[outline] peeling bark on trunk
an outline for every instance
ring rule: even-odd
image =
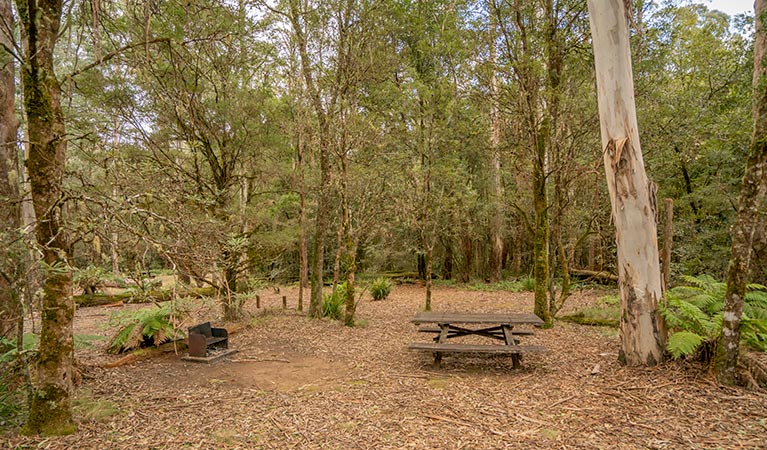
[[[16,139],[18,124],[15,112],[15,86],[14,73],[15,67],[13,57],[4,50],[0,50],[0,232],[7,233],[8,240],[17,238],[20,221],[19,173]],[[7,261],[8,265],[0,268],[0,337],[14,338],[22,308],[20,301],[13,286],[19,275],[17,268],[22,261]],[[10,0],[0,0],[0,21],[10,29],[14,28]],[[0,32],[0,44],[9,49],[14,47],[13,40],[3,28]]]
[[[60,86],[54,72],[54,49],[59,33],[62,2],[54,0],[17,0],[17,7],[21,21],[23,46],[25,51],[22,78],[30,148],[28,164],[33,203],[37,219],[36,238],[45,266],[44,294],[42,304],[42,325],[36,375],[31,396],[29,417],[22,433],[54,435],[73,433],[77,429],[72,417],[70,398],[73,386],[72,382],[74,355],[72,322],[74,314],[71,270],[68,263],[69,243],[61,225],[63,208],[62,193],[66,146],[65,124],[60,102]]]
[[[732,232],[732,250],[728,271],[721,339],[718,343],[715,368],[719,381],[726,384],[734,384],[736,380],[736,371],[739,354],[741,321],[752,253],[752,246],[759,217],[759,200],[767,188],[767,111],[767,0],[756,0],[755,7],[756,26],[754,50],[754,63],[752,116],[754,125],[750,148],[740,192],[736,222]]]
[[[649,182],[645,173],[636,117],[626,5],[624,0],[588,0],[588,4],[596,67],[598,99],[605,172],[612,205],[612,214],[616,229],[617,255],[621,301],[621,358],[627,365],[655,365],[662,359],[663,351],[662,321],[657,306],[662,294],[657,239],[656,213]]]

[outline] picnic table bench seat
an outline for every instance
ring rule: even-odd
[[[479,353],[502,354],[516,354],[540,352],[545,352],[547,348],[537,345],[521,345],[471,344],[437,343],[410,343],[409,348],[413,350],[446,353]]]

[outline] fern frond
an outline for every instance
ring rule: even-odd
[[[133,334],[134,329],[138,326],[137,322],[132,324],[129,324],[120,329],[116,335],[113,338],[108,348],[108,353],[119,353],[125,346],[128,341],[129,337]]]
[[[677,310],[677,314],[682,322],[683,323],[682,327],[684,331],[690,331],[696,333],[706,334],[712,327],[711,317],[700,308],[694,304],[681,300],[674,303]]]
[[[693,354],[705,340],[703,337],[695,333],[685,331],[681,331],[671,335],[668,340],[667,345],[667,349],[672,355],[676,359],[682,356],[687,356]]]

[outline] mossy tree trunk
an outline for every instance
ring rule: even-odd
[[[744,300],[749,273],[752,254],[752,247],[759,219],[759,199],[767,188],[767,99],[767,0],[756,0],[755,7],[756,26],[754,50],[754,64],[752,117],[754,124],[749,153],[739,196],[737,216],[732,233],[732,247],[727,279],[722,334],[718,344],[715,366],[718,380],[726,384],[734,384],[736,380],[736,370],[738,362],[740,341],[740,331]]]
[[[612,216],[615,224],[618,270],[621,301],[621,358],[627,365],[655,365],[662,359],[664,342],[662,318],[658,311],[658,302],[662,296],[654,196],[644,168],[636,116],[626,4],[625,0],[588,0],[588,4],[597,78],[598,102],[605,170],[612,207]]]
[[[347,234],[346,253],[347,282],[345,304],[345,313],[344,322],[346,326],[354,326],[356,310],[355,292],[356,284],[355,286],[356,268],[356,256],[358,244],[351,235],[351,233]]]
[[[15,66],[13,56],[4,50],[0,50],[0,232],[5,243],[18,242],[20,219],[19,175],[18,158],[16,143],[18,124],[15,111],[15,83],[14,76]],[[14,252],[6,248],[6,257],[0,260],[0,337],[13,337],[17,330],[18,319],[21,315],[21,304],[13,285],[19,277],[22,252]],[[0,20],[13,30],[13,18],[10,0],[0,0]],[[14,48],[14,42],[4,28],[0,33],[0,44],[7,49]],[[15,247],[21,247],[14,244],[9,244]]]
[[[66,145],[65,123],[60,101],[60,86],[54,72],[54,48],[59,35],[62,4],[60,0],[17,0],[16,4],[22,27],[22,39],[24,51],[24,62],[21,73],[30,147],[28,166],[34,208],[37,217],[36,238],[45,268],[41,317],[42,323],[37,371],[30,400],[29,416],[23,432],[30,434],[58,435],[71,433],[77,430],[72,418],[70,399],[73,387],[72,379],[74,360],[73,335],[72,323],[74,314],[71,271],[68,261],[69,243],[61,225],[63,204],[62,187],[64,172]]]
[[[535,283],[534,313],[544,321],[547,326],[551,326],[553,320],[550,311],[548,297],[549,275],[549,238],[548,199],[546,181],[546,171],[545,164],[546,152],[544,137],[547,128],[543,125],[536,146],[536,156],[533,169],[533,200],[535,217],[533,243],[533,254],[534,264],[533,268]]]

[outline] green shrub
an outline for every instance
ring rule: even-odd
[[[122,353],[143,347],[156,346],[183,337],[183,332],[175,327],[187,315],[180,300],[160,303],[155,307],[117,313],[110,320],[110,325],[120,327],[110,342],[107,351],[111,353]]]
[[[531,292],[535,290],[535,280],[532,276],[527,276],[517,281],[519,281],[522,289],[520,290],[523,292]]]
[[[17,339],[0,339],[0,349],[4,352],[0,354],[0,364],[12,364],[18,360],[21,356],[27,356],[31,359],[35,359],[38,353],[39,341],[39,335],[34,333],[23,333],[21,351],[20,353],[16,344]],[[104,336],[75,334],[74,339],[75,348],[82,348],[91,346],[93,341],[102,340]]]
[[[7,427],[18,426],[21,419],[21,415],[24,405],[24,394],[23,389],[20,389],[5,376],[10,372],[5,371],[5,368],[0,367],[2,371],[2,375],[0,375],[0,431]]]
[[[661,307],[661,311],[671,332],[666,349],[676,358],[697,354],[705,361],[710,361],[713,356],[714,347],[721,333],[726,284],[706,275],[696,277],[684,276],[685,281],[690,285],[676,287],[666,293],[667,307]],[[758,351],[767,351],[767,286],[752,284],[747,287],[741,324],[741,343]]]
[[[467,286],[467,289],[474,291],[485,291],[489,292],[504,291],[519,293],[520,292],[529,292],[534,290],[534,279],[531,277],[525,277],[515,280],[503,280],[493,283],[473,283]]]
[[[370,289],[373,300],[377,301],[381,300],[385,300],[390,294],[393,287],[393,283],[387,278],[383,277],[379,277],[374,280],[371,285]]]
[[[619,306],[620,304],[620,297],[616,295],[606,295],[601,297],[598,301],[601,305],[608,306]]]
[[[107,272],[102,268],[95,266],[89,266],[83,269],[74,269],[73,274],[73,283],[82,289],[84,294],[94,294],[98,288],[108,277]]]
[[[345,304],[346,288],[346,283],[342,283],[337,286],[335,291],[330,294],[326,294],[323,296],[322,311],[322,317],[326,317],[335,320],[340,320],[343,316],[343,309]]]

